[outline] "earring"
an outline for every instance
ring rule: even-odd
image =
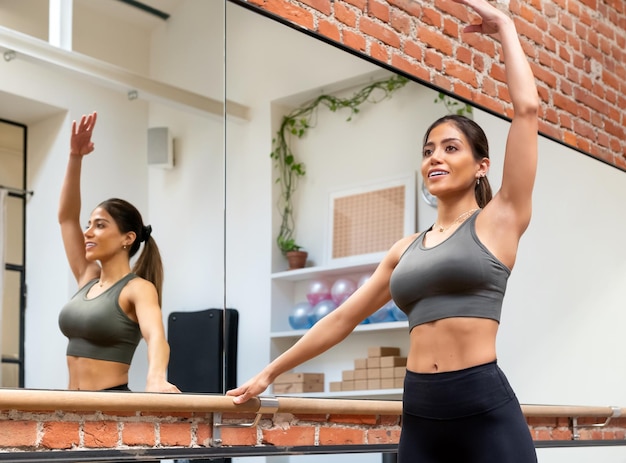
[[[479,186],[480,184],[480,177],[477,177],[476,180],[476,185]]]
[[[123,250],[127,250],[128,249],[128,245],[123,245]]]

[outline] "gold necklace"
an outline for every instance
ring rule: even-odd
[[[474,212],[478,210],[478,208],[474,208],[459,215],[451,224],[446,227],[444,227],[435,223],[435,228],[438,228],[438,231],[442,233],[446,231],[454,225],[462,221],[468,217]]]

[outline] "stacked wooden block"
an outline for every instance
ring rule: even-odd
[[[359,358],[354,361],[355,370],[344,370],[342,373],[342,381],[330,382],[330,392],[345,391],[367,390],[384,389],[395,389],[402,388],[404,384],[404,378],[406,371],[406,358],[400,355],[400,349],[396,347],[375,346],[368,348],[368,354],[367,358]]]
[[[273,384],[273,394],[296,393],[319,392],[324,392],[324,373],[300,373],[288,372],[277,377]]]

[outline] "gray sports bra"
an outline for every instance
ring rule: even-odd
[[[407,314],[409,321],[409,330],[418,325],[449,317],[469,317],[486,318],[500,321],[501,309],[510,270],[496,258],[477,238],[475,230],[475,221],[480,211],[477,211],[444,241],[436,246],[426,248],[423,243],[426,231],[420,234],[402,255],[391,276],[390,289],[393,299],[397,306]]]
[[[59,325],[62,332],[69,340],[66,354],[69,356],[84,357],[130,364],[137,346],[142,336],[138,323],[132,320],[124,313],[119,304],[119,297],[122,290],[130,280],[136,277],[134,273],[129,273],[101,294],[92,298],[86,298],[90,288],[96,284],[98,280],[92,280],[82,287],[62,309],[59,316]]]

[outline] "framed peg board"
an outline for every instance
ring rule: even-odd
[[[415,232],[415,177],[411,176],[375,184],[357,187],[332,193],[330,197],[330,238],[329,261],[352,260],[368,256],[383,255],[398,239]]]

